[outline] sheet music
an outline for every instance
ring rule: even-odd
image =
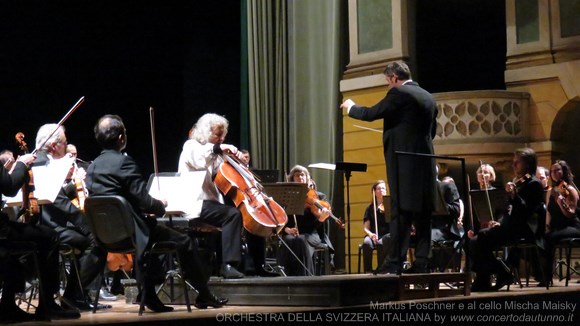
[[[154,177],[149,190],[149,194],[154,198],[167,200],[166,214],[173,215],[185,215],[191,212],[200,210],[201,201],[198,200],[202,190],[202,185],[206,175],[207,171],[194,171],[192,172],[182,173],[176,176],[160,176]]]
[[[57,160],[49,160],[46,165],[32,166],[32,171],[35,185],[34,194],[37,199],[39,205],[48,204],[54,202],[73,164],[73,158],[67,156]],[[22,206],[22,188],[15,197],[6,197],[6,206],[10,207],[15,206]]]

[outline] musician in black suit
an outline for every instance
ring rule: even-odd
[[[209,278],[205,273],[195,245],[188,235],[180,233],[162,225],[158,225],[155,217],[144,216],[147,213],[161,216],[165,214],[166,201],[156,199],[150,196],[139,168],[133,158],[121,152],[126,147],[127,139],[126,130],[122,119],[116,115],[105,115],[99,119],[94,129],[96,139],[103,149],[101,153],[91,164],[87,172],[87,187],[91,196],[119,195],[124,197],[132,206],[137,216],[138,228],[136,232],[137,251],[136,260],[144,274],[143,284],[149,297],[142,298],[148,308],[156,312],[162,312],[173,311],[172,307],[165,306],[156,295],[154,287],[155,282],[159,280],[159,275],[148,269],[151,265],[144,266],[143,252],[151,243],[159,241],[175,241],[178,245],[178,252],[184,277],[195,287],[199,294],[196,299],[195,306],[201,309],[223,306],[228,300],[223,298],[219,298],[212,294],[207,284]]]
[[[56,124],[45,124],[38,129],[36,140],[36,147],[38,151],[38,156],[34,165],[45,165],[52,161],[69,160],[69,174],[65,178],[53,203],[41,206],[42,216],[41,223],[55,230],[59,236],[60,243],[70,245],[77,254],[74,259],[78,259],[79,271],[74,270],[76,265],[71,263],[71,270],[67,277],[66,286],[63,297],[81,310],[87,311],[92,309],[92,301],[88,295],[89,287],[101,271],[93,267],[105,264],[107,253],[98,248],[80,204],[73,204],[73,200],[78,200],[77,188],[74,177],[81,183],[84,178],[85,170],[77,167],[73,164],[74,159],[66,154],[67,139],[64,127]],[[101,305],[97,308],[111,308],[111,305]],[[78,272],[82,288],[79,288],[79,283],[76,277]],[[36,188],[48,185],[36,184]]]
[[[394,62],[387,65],[383,72],[390,87],[388,94],[378,103],[371,107],[358,106],[349,98],[341,104],[341,108],[347,109],[348,115],[353,118],[366,121],[383,120],[383,143],[391,201],[392,218],[390,229],[394,245],[399,245],[399,252],[393,250],[381,268],[380,272],[396,273],[401,270],[409,245],[412,222],[416,226],[417,245],[415,253],[416,259],[414,266],[414,272],[429,272],[429,257],[431,242],[431,213],[433,209],[433,199],[436,188],[434,160],[427,157],[404,155],[396,156],[394,152],[399,151],[426,154],[434,154],[432,140],[436,132],[436,117],[438,111],[434,97],[411,79],[411,73],[408,66],[402,62]]]
[[[0,305],[0,323],[29,321],[43,318],[42,312],[46,311],[51,319],[75,319],[80,318],[80,313],[75,310],[65,310],[54,301],[52,296],[59,291],[58,264],[58,249],[59,245],[58,234],[52,229],[46,226],[29,223],[22,223],[9,220],[7,215],[0,213],[0,236],[2,240],[0,248],[0,271],[3,276],[2,297]],[[15,293],[21,292],[24,286],[25,269],[18,260],[9,255],[11,241],[28,241],[33,242],[37,245],[39,264],[42,269],[42,294],[39,300],[36,316],[28,314],[18,308],[15,303]],[[19,156],[10,174],[3,166],[0,166],[0,191],[3,195],[15,196],[23,185],[28,182],[28,168],[37,156],[30,154]]]
[[[515,150],[513,158],[513,169],[516,177],[513,181],[506,184],[506,191],[508,199],[508,208],[499,221],[489,221],[489,227],[481,230],[470,241],[471,260],[476,277],[472,286],[472,291],[487,291],[498,290],[514,281],[510,271],[506,270],[506,266],[513,266],[519,262],[519,256],[512,252],[508,255],[505,266],[495,258],[494,250],[510,242],[524,240],[531,243],[539,241],[536,236],[538,229],[538,222],[541,217],[537,213],[543,205],[543,187],[535,175],[537,164],[536,152],[529,148]],[[496,283],[494,287],[491,286],[491,277],[494,273],[496,277]]]

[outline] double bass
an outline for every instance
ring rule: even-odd
[[[246,230],[255,235],[266,237],[270,236],[275,232],[277,235],[287,223],[287,216],[283,208],[274,200],[263,192],[263,187],[255,178],[251,172],[236,159],[228,155],[223,155],[224,161],[219,167],[214,182],[216,186],[222,193],[231,198],[237,208],[241,210],[243,221],[243,225]]]

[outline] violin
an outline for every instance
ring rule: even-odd
[[[344,229],[345,227],[344,223],[338,218],[332,214],[330,205],[327,201],[318,199],[318,195],[315,189],[309,189],[306,199],[306,207],[309,208],[313,215],[316,216],[319,222],[323,222],[330,217],[336,222],[338,226]],[[323,212],[324,209],[327,209],[327,212]]]
[[[88,195],[88,191],[86,189],[84,182],[79,175],[79,169],[75,159],[73,162],[73,178],[72,178],[75,185],[76,191],[77,196],[73,199],[71,201],[75,206],[81,210],[84,210],[84,202]]]
[[[40,213],[40,209],[38,204],[38,200],[34,194],[35,187],[34,186],[34,178],[33,174],[32,169],[28,169],[29,181],[22,186],[22,193],[23,197],[22,206],[20,214],[24,223],[34,223],[38,218]],[[22,132],[18,132],[15,136],[15,139],[20,149],[24,154],[28,154],[28,148],[26,142],[23,141],[25,136]]]
[[[565,198],[567,198],[570,194],[568,187],[569,186],[567,182],[563,180],[562,180],[558,186],[557,188],[557,192],[563,196]]]

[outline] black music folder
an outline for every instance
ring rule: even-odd
[[[507,207],[507,195],[504,189],[496,188],[487,191],[483,190],[470,190],[471,201],[474,217],[478,219],[480,223],[485,223],[492,220],[492,211],[493,213],[493,219],[496,220],[501,217],[501,216]],[[488,194],[489,196],[489,204],[488,201]],[[491,212],[490,209],[490,204],[491,206]]]
[[[298,215],[302,215],[304,211],[306,196],[309,190],[307,184],[291,182],[280,182],[276,183],[272,183],[262,184],[264,193],[274,199],[285,210],[286,214],[290,215],[294,214]]]
[[[263,183],[274,183],[278,182],[283,181],[282,178],[281,172],[279,170],[271,169],[251,169],[251,171],[256,177],[257,175],[258,182]]]

